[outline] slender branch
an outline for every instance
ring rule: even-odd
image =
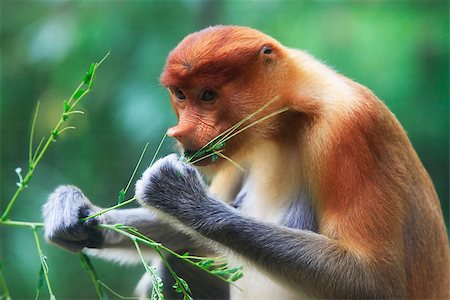
[[[133,240],[135,239],[140,242],[156,250],[157,248],[165,251],[179,259],[184,261],[197,268],[201,269],[209,274],[222,280],[233,285],[238,288],[233,282],[238,279],[232,280],[233,274],[230,278],[226,278],[220,275],[213,272],[215,271],[204,267],[201,263],[203,261],[219,261],[219,264],[224,264],[223,259],[219,258],[209,258],[184,255],[179,254],[172,250],[144,235],[138,232],[137,229],[120,224],[99,224],[98,227],[101,228],[112,230],[129,238]],[[238,267],[230,270],[236,270],[236,272],[241,271],[243,267]],[[131,231],[131,233],[123,229],[119,228],[119,226]],[[197,262],[193,260],[199,260]]]
[[[3,273],[3,268],[1,261],[0,262],[0,288],[1,292],[0,295],[0,299],[5,300],[11,300],[9,289]]]
[[[220,157],[224,159],[225,159],[232,164],[242,172],[244,172],[244,168],[241,166],[236,162],[227,156],[223,154],[220,152],[217,151],[213,153]]]
[[[52,290],[48,274],[49,269],[47,264],[45,255],[43,253],[39,239],[37,232],[37,228],[36,227],[32,227],[37,249],[40,259],[41,265],[43,269],[46,282],[49,294],[50,294],[50,299],[56,299],[56,298]]]
[[[73,130],[77,128],[73,126],[69,126],[67,127],[66,127],[62,129],[58,132],[58,136],[59,135],[65,131],[71,129]]]
[[[167,137],[167,131],[163,136],[163,137],[160,142],[156,151],[155,152],[155,153],[151,161],[150,166],[152,166],[159,152],[161,147],[164,142],[166,137]]]
[[[187,161],[186,163],[194,164],[209,157],[216,155],[218,155],[218,153],[220,153],[224,151],[224,149],[219,149],[221,150],[218,150],[214,152],[208,154],[204,156],[202,156],[199,158],[193,161]]]
[[[94,288],[95,286],[96,293],[100,300],[105,299],[107,299],[103,291],[101,283],[95,270],[88,256],[82,252],[80,252],[79,255],[81,262],[83,266],[87,271],[90,277],[92,282],[94,283]]]
[[[277,96],[273,98],[261,107],[254,112],[249,115],[239,122],[238,121],[239,126],[236,127],[232,126],[235,127],[220,139],[215,145],[220,144],[224,142],[224,140],[229,139],[229,136],[241,125],[245,122],[250,119],[254,116],[260,112],[261,112],[267,108],[281,97]]]
[[[138,297],[126,297],[121,295],[116,292],[111,288],[103,282],[100,281],[99,284],[106,289],[111,293],[117,297],[121,299],[128,300],[142,300],[142,298]]]
[[[39,143],[34,154],[32,158],[32,161],[35,161],[38,153],[39,153],[39,149],[40,150],[43,143],[45,141],[45,137],[42,137],[42,138]]]
[[[44,227],[44,223],[36,222],[28,222],[18,221],[7,220],[3,221],[0,221],[0,225],[12,226],[21,227],[28,227],[34,229],[32,228],[39,227]]]
[[[134,197],[130,199],[119,204],[113,206],[101,211],[87,217],[80,219],[80,221],[85,221],[103,214],[110,211],[128,204],[136,200],[136,197]]]
[[[193,299],[190,292],[186,288],[184,282],[181,281],[180,278],[175,272],[166,258],[161,252],[160,248],[155,248],[156,251],[161,258],[164,264],[171,274],[172,276],[175,280],[179,289],[181,289],[181,290],[183,294],[183,300],[186,299]]]
[[[290,109],[287,107],[283,107],[285,108],[280,109],[261,118],[254,122],[253,122],[239,130],[230,135],[226,137],[222,138],[221,143],[223,143],[227,141],[237,135],[251,127],[267,119],[284,112],[288,111]]]
[[[139,245],[136,239],[132,239],[133,242],[138,253],[142,263],[146,271],[151,277],[153,282],[152,293],[151,297],[153,300],[154,295],[156,295],[157,299],[164,299],[164,296],[160,288],[158,280],[159,279],[156,275],[154,270],[148,265],[143,256]]]
[[[260,112],[264,110],[280,98],[279,96],[276,96],[261,107],[241,120],[237,123],[226,130],[212,139],[202,147],[190,157],[188,158],[186,162],[189,163],[194,159],[195,159],[199,156],[204,152],[216,151],[223,147],[225,140],[228,140],[230,135],[231,135],[243,124],[254,116]]]
[[[33,161],[33,140],[35,128],[35,126],[39,109],[40,102],[38,101],[36,105],[35,112],[33,118],[30,135],[29,144],[29,165],[31,165]]]
[[[141,154],[133,172],[125,189],[124,190],[125,195],[127,191],[130,186],[133,179],[142,160],[147,148],[149,144],[150,143],[146,143],[146,144]]]
[[[67,127],[61,130],[63,123],[67,120],[68,114],[76,105],[91,89],[93,82],[95,71],[105,59],[109,56],[109,51],[99,63],[95,63],[89,78],[89,83],[84,79],[78,86],[73,93],[69,101],[65,102],[64,111],[57,124],[51,132],[42,148],[38,147],[34,156],[32,153],[32,141],[34,134],[34,125],[37,117],[38,105],[35,112],[30,135],[29,163],[28,170],[25,176],[9,202],[0,219],[0,221],[5,221],[7,218],[18,197],[22,192],[30,181],[37,166],[52,142],[56,139],[59,134],[68,129],[73,127]],[[82,88],[87,84],[88,86],[85,92]],[[74,98],[76,99],[74,103],[70,104]]]

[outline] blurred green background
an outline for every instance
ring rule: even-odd
[[[54,127],[62,110],[62,101],[68,98],[92,62],[97,61],[110,49],[111,55],[99,71],[93,91],[79,106],[88,114],[71,118],[71,122],[78,130],[65,133],[51,148],[37,170],[29,188],[23,193],[11,215],[14,220],[41,221],[40,210],[48,195],[57,185],[70,183],[79,186],[98,205],[111,207],[117,200],[117,192],[125,186],[145,142],[150,142],[150,150],[144,161],[146,165],[167,127],[175,123],[165,91],[157,81],[168,53],[185,35],[209,25],[220,24],[246,25],[259,29],[276,38],[287,46],[304,49],[347,76],[371,88],[393,111],[405,128],[437,188],[447,222],[449,210],[449,1],[391,2],[387,1],[351,2],[255,1],[4,1],[0,2],[1,20],[1,201],[2,210],[14,191],[17,179],[14,168],[27,168],[28,139],[33,111],[38,100],[42,103],[36,129],[36,143]],[[38,277],[39,261],[31,231],[27,229],[1,227],[1,258],[8,283],[14,299],[33,299]],[[58,299],[87,299],[95,297],[95,292],[86,272],[80,266],[78,256],[45,244],[44,249],[48,259],[54,290]],[[142,266],[126,267],[94,259],[101,279],[124,295],[131,295],[136,282],[143,272]],[[168,140],[162,154],[173,151],[173,141]],[[47,295],[44,286],[41,299]]]

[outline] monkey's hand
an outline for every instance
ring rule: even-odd
[[[167,221],[173,221],[166,218],[174,219],[190,227],[194,227],[202,217],[201,214],[204,210],[203,208],[212,200],[208,193],[207,188],[203,181],[201,176],[197,170],[191,166],[179,161],[177,155],[173,154],[159,160],[151,167],[146,170],[141,178],[136,185],[136,196],[141,204],[152,209],[157,213],[164,213],[161,218]]]
[[[95,227],[99,223],[101,216],[83,221],[79,220],[96,212],[99,208],[95,207],[84,195],[79,189],[73,186],[60,186],[50,195],[48,201],[43,207],[43,212],[45,235],[47,241],[55,243],[62,247],[74,252],[79,251],[85,247],[98,248],[102,243],[103,239],[102,232]]]

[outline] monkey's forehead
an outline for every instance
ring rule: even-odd
[[[257,60],[260,53],[261,48],[266,45],[270,45],[273,47],[279,47],[279,43],[272,38],[256,30],[247,27],[231,26],[214,26],[189,35],[181,41],[179,45],[169,54],[164,70],[161,76],[161,83],[166,86],[178,86],[211,83],[212,80],[216,85],[220,85],[236,76],[241,72],[242,68]]]

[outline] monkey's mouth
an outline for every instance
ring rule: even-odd
[[[196,164],[201,165],[206,165],[216,161],[220,154],[224,149],[225,143],[208,147],[202,147],[201,149],[195,150],[189,149],[185,149],[182,158],[182,160],[188,163]]]

